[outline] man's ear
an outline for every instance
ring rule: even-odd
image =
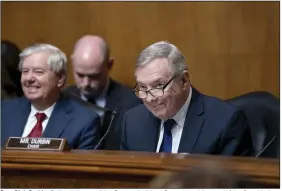
[[[110,57],[108,62],[108,66],[109,70],[111,70],[113,66],[114,62],[114,58],[112,57]]]
[[[66,75],[62,74],[58,74],[58,76],[59,80],[57,85],[60,89],[61,88],[65,85],[66,79]]]
[[[187,70],[185,70],[185,72],[184,70],[181,78],[181,81],[183,89],[185,89],[190,86],[190,84],[189,75]]]

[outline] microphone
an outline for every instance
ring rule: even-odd
[[[105,113],[110,111],[111,113],[112,111],[111,118],[110,122],[107,129],[107,130],[94,149],[95,151],[98,148],[103,140],[110,131],[111,129],[112,123],[117,114],[117,113],[114,109],[113,112],[111,109],[92,104],[84,100],[80,97],[74,93],[68,92],[63,92],[63,96],[64,95],[75,100],[85,106],[95,111],[95,112],[100,111],[104,112]]]
[[[112,126],[112,123],[117,114],[118,113],[114,110],[115,111],[112,111],[111,119],[108,127],[107,130],[103,136],[98,143],[94,149],[95,150],[99,147],[101,143],[109,132]]]
[[[275,139],[277,137],[277,133],[266,145],[258,154],[256,154],[255,158],[257,158],[262,155],[264,151],[268,148]]]

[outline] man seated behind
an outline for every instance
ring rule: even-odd
[[[213,97],[203,95],[190,85],[188,71],[185,59],[176,46],[167,42],[157,42],[143,50],[140,55],[137,62],[135,73],[137,84],[135,90],[136,95],[143,100],[143,104],[135,107],[127,112],[124,117],[122,125],[121,150],[161,152],[176,153],[196,153],[207,154],[230,155],[249,155],[252,151],[251,138],[245,117],[241,111],[225,102]]]
[[[96,130],[100,120],[98,114],[90,109],[83,106],[77,102],[63,95],[61,91],[66,81],[67,75],[66,63],[67,59],[64,53],[54,46],[46,44],[36,44],[26,48],[20,55],[20,59],[19,68],[21,72],[21,84],[25,97],[3,101],[1,107],[1,142],[3,146],[9,137],[37,137],[66,138],[71,149],[93,149],[97,143]]]
[[[112,125],[112,129],[108,136],[106,137],[104,147],[106,149],[119,149],[120,141],[120,128],[119,124],[121,123],[122,117],[125,111],[137,105],[142,103],[140,99],[135,96],[131,89],[110,78],[109,74],[114,64],[114,60],[110,55],[110,50],[109,46],[105,40],[98,36],[90,35],[85,35],[76,42],[72,56],[71,56],[73,68],[73,73],[76,84],[66,88],[65,91],[74,94],[84,100],[95,105],[112,110],[116,110],[118,114]],[[101,118],[102,128],[102,136],[106,131],[111,121],[111,117],[101,109],[97,111]]]

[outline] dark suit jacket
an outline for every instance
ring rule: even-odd
[[[9,74],[6,67],[4,66],[2,66],[1,69],[1,99],[9,99],[18,97],[17,92],[17,88],[15,84],[13,82],[10,75]]]
[[[104,106],[112,111],[114,110],[118,113],[117,114],[111,125],[111,130],[105,138],[104,142],[103,143],[99,149],[115,150],[119,150],[120,148],[120,143],[121,129],[120,125],[122,120],[122,118],[126,110],[131,109],[131,108],[142,103],[140,99],[136,97],[132,90],[125,86],[111,79],[110,78],[110,82],[108,90],[106,94],[106,106]],[[106,112],[104,118],[103,125],[101,128],[100,133],[101,131],[100,138],[104,135],[106,131],[109,126],[111,119],[111,112]],[[80,92],[76,85],[73,85],[68,87],[63,91],[74,94],[80,97]]]
[[[97,142],[96,137],[96,131],[97,125],[100,119],[98,114],[87,108],[81,105],[77,102],[62,95],[59,100],[58,100],[52,113],[42,137],[61,138],[66,138],[71,149],[93,149],[96,145]],[[2,101],[1,110],[1,142],[3,146],[10,136],[21,137],[30,112],[31,106],[30,101],[23,97],[16,99]]]
[[[178,152],[179,153],[192,153],[207,154],[230,155],[248,155],[252,154],[252,147],[250,133],[243,113],[232,106],[216,98],[203,95],[193,88],[192,91],[192,97],[186,117]],[[128,111],[124,116],[122,126],[121,149],[123,150],[155,152],[159,136],[160,120],[153,115],[144,105],[139,105]]]
[[[17,45],[10,41],[5,40],[1,41],[1,75],[4,68],[6,74],[11,79],[9,79],[16,88],[17,89],[8,89],[9,96],[11,92],[17,96],[15,97],[19,97],[23,96],[23,93],[20,80],[21,76],[21,72],[18,69],[18,64],[20,60],[19,55],[21,51]],[[2,82],[0,83],[4,82],[6,77],[2,75],[1,78]],[[3,91],[3,87],[2,85],[2,89]],[[5,90],[7,90],[6,87]]]

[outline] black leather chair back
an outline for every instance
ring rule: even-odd
[[[267,92],[259,91],[249,93],[227,100],[230,103],[234,105],[243,110],[245,114],[248,121],[249,126],[251,130],[253,144],[256,155],[259,155],[259,157],[265,157],[280,158],[280,103],[279,99],[275,97],[271,94]]]

